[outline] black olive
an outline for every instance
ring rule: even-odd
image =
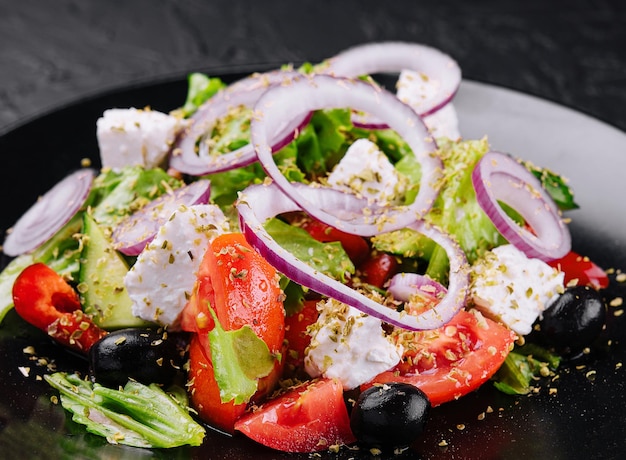
[[[418,387],[405,383],[390,383],[381,385],[375,385],[367,389],[360,394],[351,413],[350,424],[354,435],[359,443],[367,446],[386,447],[402,447],[407,446],[417,439],[423,431],[431,405],[426,395]]]
[[[586,286],[574,286],[568,288],[551,303],[543,313],[539,321],[540,333],[546,343],[558,350],[567,353],[575,353],[590,345],[600,334],[604,326],[606,315],[606,306],[600,294],[593,288]]]
[[[111,332],[94,344],[89,351],[90,375],[91,380],[105,386],[115,388],[125,385],[130,378],[144,384],[156,383],[161,384],[171,384],[175,379],[182,363],[179,342],[161,328],[129,328]]]

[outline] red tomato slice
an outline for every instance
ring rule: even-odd
[[[392,255],[385,253],[377,253],[372,255],[359,266],[358,273],[362,281],[373,286],[380,288],[397,272],[398,264],[397,259]]]
[[[192,334],[189,350],[189,361],[188,384],[192,402],[200,417],[212,426],[226,433],[233,434],[235,421],[246,411],[247,404],[235,404],[231,402],[222,403],[220,396],[220,390],[214,374],[213,366],[210,357],[210,352],[205,345],[206,341],[201,340],[201,334]],[[282,365],[278,362],[271,374],[259,380],[257,392],[253,398],[253,402],[258,402],[267,394],[275,388],[282,373]]]
[[[425,392],[433,406],[457,399],[478,388],[492,376],[499,369],[512,347],[516,336],[509,328],[484,317],[479,318],[471,312],[462,310],[447,324],[438,330],[418,332],[398,331],[395,338],[406,347],[402,362],[394,369],[380,374],[367,384],[363,385],[362,390],[376,383],[405,382],[415,385]]]
[[[333,242],[338,241],[342,246],[353,263],[358,264],[366,258],[370,251],[368,243],[363,237],[347,233],[317,220],[307,220],[302,226],[315,240],[322,242]]]
[[[246,410],[246,404],[236,404],[232,402],[222,403],[219,389],[214,373],[213,366],[210,359],[210,353],[199,338],[199,334],[194,334],[191,339],[189,351],[189,360],[188,387],[191,401],[201,418],[214,427],[227,433],[233,433],[235,420],[241,416]]]
[[[274,449],[289,452],[312,452],[326,450],[333,445],[349,444],[355,441],[350,426],[349,414],[344,401],[342,385],[339,381],[332,379],[321,379],[306,382],[267,402],[254,411],[243,416],[235,424],[235,429],[257,442]]]
[[[196,285],[181,320],[181,327],[185,330],[197,333],[190,350],[190,366],[189,381],[191,401],[202,419],[226,432],[233,432],[234,421],[245,409],[245,404],[235,408],[231,403],[223,404],[219,396],[219,389],[213,373],[208,332],[214,328],[215,324],[208,310],[208,304],[213,308],[224,330],[235,330],[247,325],[267,344],[270,352],[276,355],[283,354],[284,330],[284,310],[282,302],[282,291],[279,286],[276,270],[249,245],[241,233],[221,234],[214,240],[205,254],[198,272]],[[282,361],[277,361],[273,373],[259,381],[259,387],[254,399],[258,399],[273,389],[282,371]]]
[[[319,315],[317,308],[318,300],[306,300],[303,305],[302,310],[285,318],[285,341],[287,344],[287,350],[285,358],[285,370],[287,377],[298,376],[302,372],[304,360],[304,355],[306,347],[310,344],[311,338],[307,331],[307,327],[316,322]]]
[[[206,252],[198,271],[196,284],[189,301],[182,314],[181,329],[192,332],[207,332],[213,329],[214,323],[207,306],[212,306],[224,330],[234,330],[248,324],[261,339],[265,341],[272,352],[276,352],[281,349],[284,336],[284,311],[281,298],[283,294],[278,284],[276,270],[249,245],[241,233],[219,235]]]
[[[208,258],[206,254],[197,272],[195,285],[190,298],[181,315],[181,321],[180,326],[182,330],[197,333],[200,340],[205,350],[209,351],[208,338],[208,332],[214,327],[214,323],[208,308],[209,304],[214,305],[215,296],[211,280]]]
[[[582,256],[572,251],[563,257],[563,258],[548,262],[550,266],[557,268],[564,272],[564,284],[574,283],[577,285],[588,285],[596,289],[600,289],[607,288],[609,284],[609,278],[605,271],[589,259],[588,257]]]
[[[18,315],[31,324],[47,333],[53,339],[64,346],[85,355],[94,343],[104,336],[106,332],[93,323],[90,317],[83,313],[78,295],[65,279],[48,266],[42,263],[36,263],[27,267],[19,274],[14,283],[12,291],[14,306]]]

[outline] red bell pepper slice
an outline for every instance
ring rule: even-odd
[[[78,295],[62,276],[43,263],[36,263],[24,269],[15,280],[12,293],[15,310],[24,320],[45,332],[52,338],[61,344],[85,355],[91,346],[107,333],[92,322],[91,318],[83,313]]]

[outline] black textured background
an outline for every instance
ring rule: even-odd
[[[622,0],[534,0],[516,1],[480,0],[302,0],[298,1],[190,0],[121,0],[99,1],[69,0],[0,0],[0,133],[43,112],[102,90],[202,69],[219,69],[250,64],[318,61],[354,44],[376,40],[396,39],[423,42],[440,48],[458,60],[466,78],[497,84],[547,98],[587,113],[626,130],[626,3]]]

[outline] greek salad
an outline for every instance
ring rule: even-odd
[[[562,360],[585,352],[603,330],[606,307],[599,293],[609,285],[606,272],[586,257],[572,252],[566,214],[578,206],[565,178],[512,152],[494,152],[487,139],[463,139],[453,101],[462,77],[455,59],[436,49],[418,43],[384,42],[358,45],[320,62],[256,73],[232,83],[199,72],[189,75],[187,100],[170,113],[135,107],[106,109],[95,125],[102,167],[74,170],[38,200],[7,233],[2,250],[11,260],[0,274],[0,321],[12,307],[23,320],[46,332],[53,341],[88,360],[89,373],[51,372],[44,377],[74,421],[111,443],[151,449],[202,445],[207,428],[249,438],[274,450],[309,453],[347,448],[405,449],[427,429],[429,411],[488,384],[513,397],[531,392],[541,379],[555,374]]]

